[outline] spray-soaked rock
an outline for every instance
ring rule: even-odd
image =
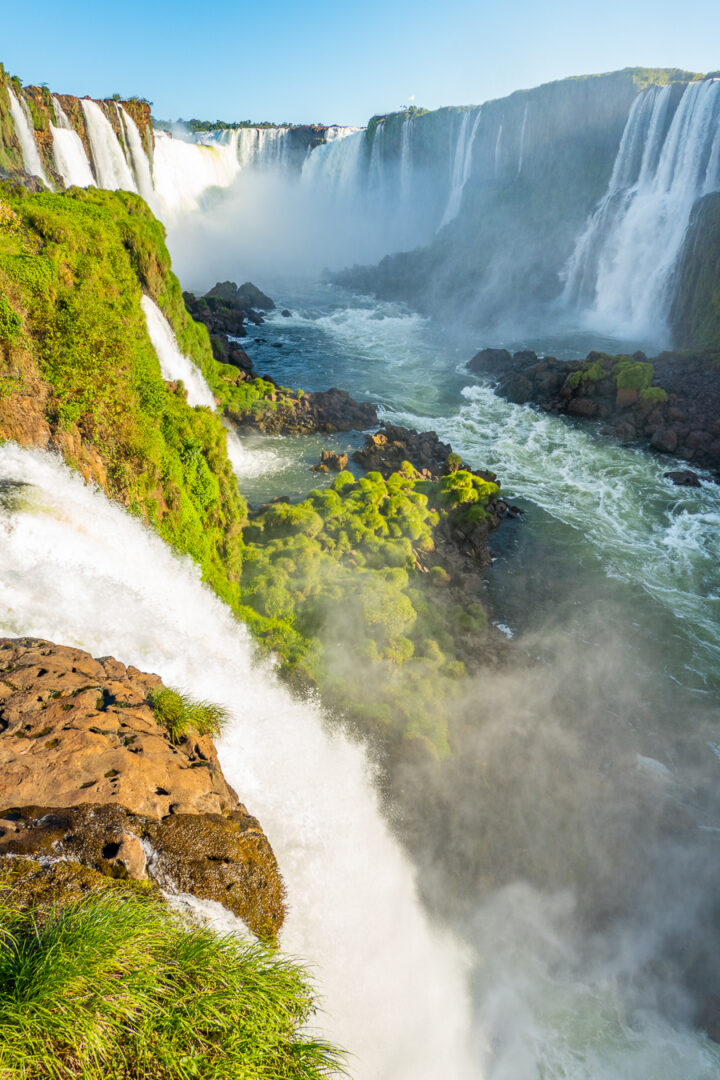
[[[271,848],[257,821],[244,808],[222,774],[212,740],[190,730],[174,743],[149,698],[163,687],[160,679],[106,657],[97,660],[82,650],[55,645],[42,639],[0,639],[0,819],[0,853],[72,857],[111,876],[141,880],[149,874],[167,887],[222,902],[259,934],[274,934],[283,921],[283,886]]]

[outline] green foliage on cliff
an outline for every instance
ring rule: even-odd
[[[0,173],[11,173],[23,170],[23,159],[21,149],[16,135],[14,122],[10,110],[10,103],[7,88],[10,83],[15,93],[20,93],[20,81],[8,75],[2,63],[0,65]]]
[[[459,603],[441,596],[450,578],[439,564],[425,571],[434,560],[434,532],[440,521],[452,513],[455,521],[482,522],[488,515],[487,506],[498,493],[498,487],[460,470],[436,483],[419,481],[411,464],[386,479],[374,471],[357,481],[349,472],[341,472],[329,489],[313,491],[301,504],[274,503],[254,518],[246,529],[242,589],[249,623],[280,655],[287,671],[317,683],[326,701],[337,706],[358,723],[364,733],[370,732],[391,743],[418,738],[438,758],[448,755],[448,720],[461,689],[456,680],[466,670],[458,654],[458,629],[465,646],[482,645],[486,632],[486,614],[478,602]],[[268,620],[263,628],[255,621],[258,615]]]
[[[100,1076],[123,1080],[260,1080],[271,1076],[297,1080],[314,1080],[339,1073],[340,1054],[333,1048],[302,1033],[316,1006],[303,969],[260,945],[245,943],[178,920],[158,901],[132,894],[127,886],[111,887],[80,901],[26,910],[7,887],[0,891],[0,1074],[8,1080],[87,1080]]]
[[[69,462],[103,485],[108,493],[148,520],[168,542],[200,563],[204,577],[225,600],[237,605],[242,526],[247,512],[226,454],[226,435],[219,418],[208,410],[189,408],[181,389],[173,390],[163,381],[139,301],[144,291],[154,296],[176,328],[182,347],[214,376],[215,370],[206,330],[187,318],[178,281],[172,275],[162,227],[139,197],[127,193],[75,189],[62,195],[34,194],[5,183],[0,191],[0,379],[9,390],[0,400],[0,436],[43,446],[50,438]]]

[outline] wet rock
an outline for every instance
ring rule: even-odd
[[[508,350],[504,349],[485,348],[476,353],[467,364],[467,368],[470,372],[495,374],[505,370],[511,364],[513,358]]]
[[[241,433],[290,434],[331,433],[350,430],[362,430],[377,425],[378,420],[376,407],[371,403],[355,401],[347,391],[332,388],[326,391],[296,394],[278,402],[276,407],[264,413],[235,413],[230,411],[226,414]]]
[[[352,454],[353,460],[359,464],[367,471],[379,471],[385,478],[402,467],[403,462],[408,461],[423,475],[430,479],[437,479],[445,469],[445,464],[452,451],[451,446],[441,441],[434,431],[418,433],[417,431],[388,423],[384,423],[377,432],[366,436],[364,447]]]
[[[286,318],[291,318],[292,316],[292,312],[288,309],[283,309],[281,312],[281,317]]]
[[[339,472],[346,469],[349,460],[347,452],[339,454],[330,450],[323,449],[321,453],[321,459],[318,465],[313,466],[313,471],[323,472],[334,471]]]
[[[699,477],[693,472],[689,470],[673,470],[663,474],[665,478],[670,480],[677,486],[693,487],[697,488],[701,487],[701,482]]]

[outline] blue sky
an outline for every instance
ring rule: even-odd
[[[121,4],[4,0],[0,23],[0,60],[26,83],[46,83],[56,91],[97,96],[138,94],[153,100],[155,116],[363,124],[371,114],[399,108],[413,100],[426,107],[479,102],[552,79],[631,66],[675,66],[697,71],[720,70],[720,5],[719,1],[611,0],[589,4],[579,0],[396,0],[331,3],[327,0],[218,0],[204,4],[182,0],[123,0]]]

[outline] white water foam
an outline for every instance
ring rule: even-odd
[[[44,170],[34,133],[32,121],[28,106],[23,97],[19,100],[9,83],[7,89],[9,97],[11,113],[13,118],[17,137],[21,147],[25,170],[32,175],[39,176],[47,187],[51,186]]]
[[[125,140],[129,150],[130,158],[138,192],[147,202],[152,207],[155,201],[151,168],[139,131],[133,119],[121,105],[117,105],[117,111],[125,136]]]
[[[668,126],[667,120],[672,101],[672,87],[651,88],[638,97],[631,108],[607,192],[582,233],[566,269],[565,302],[586,305],[585,322],[590,326],[632,336],[667,334],[665,316],[669,306],[672,274],[680,252],[695,201],[701,196],[720,187],[720,81],[708,80],[687,84]]]
[[[53,154],[56,168],[62,178],[66,188],[71,186],[86,187],[95,186],[95,179],[80,136],[73,128],[58,99],[53,96],[53,103],[57,126],[51,123],[50,128],[53,140]]]
[[[148,331],[158,359],[163,377],[168,381],[182,380],[186,389],[188,404],[195,406],[204,406],[215,409],[215,401],[212,393],[201,373],[191,360],[181,352],[171,326],[154,301],[149,296],[143,295],[141,302],[147,325]]]
[[[122,149],[108,118],[99,104],[90,99],[82,98],[81,103],[85,117],[95,173],[99,187],[111,190],[120,189],[137,193],[138,189]]]
[[[250,810],[258,816],[276,852],[288,888],[289,914],[282,936],[282,948],[310,961],[324,1001],[325,1014],[318,1020],[326,1034],[351,1050],[350,1069],[356,1080],[479,1080],[480,1070],[470,1062],[467,1049],[470,1024],[465,961],[455,942],[430,927],[416,897],[413,873],[381,817],[362,748],[327,730],[317,709],[292,699],[265,665],[258,665],[245,629],[203,584],[190,561],[174,556],[158,538],[49,455],[6,444],[0,448],[0,479],[32,485],[13,511],[0,512],[0,627],[5,634],[40,636],[159,673],[167,684],[228,707],[233,719],[218,748],[224,772]]]

